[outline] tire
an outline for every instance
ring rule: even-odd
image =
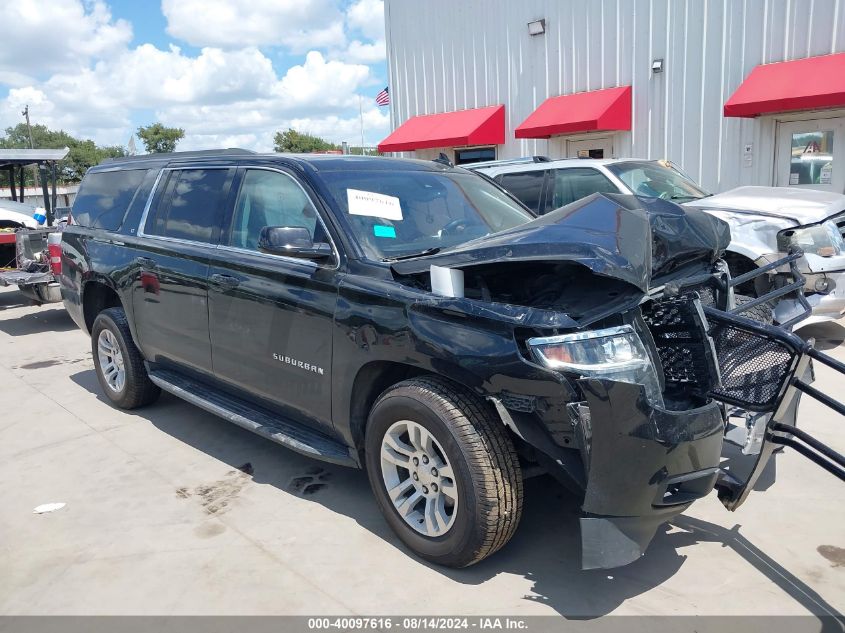
[[[763,303],[740,313],[738,315],[769,325],[773,325],[773,319],[772,306],[768,303]],[[754,298],[746,295],[736,294],[734,296],[735,305],[738,306],[752,301]]]
[[[107,397],[118,407],[124,409],[134,409],[151,403],[159,397],[160,389],[150,381],[141,355],[132,338],[124,309],[113,307],[100,312],[93,323],[91,335],[93,359],[98,380]],[[100,353],[109,347],[101,347],[101,339],[118,348],[120,356]],[[109,365],[123,367],[123,381],[115,380],[115,371],[108,371]],[[104,369],[103,362],[108,363]],[[116,357],[121,362],[115,362]]]
[[[436,564],[458,568],[475,564],[503,547],[513,535],[521,518],[523,485],[519,462],[512,443],[492,408],[468,390],[438,377],[421,377],[400,382],[382,394],[370,412],[365,441],[365,458],[368,474],[379,508],[398,537],[417,555]],[[429,503],[436,504],[430,497],[423,497],[409,519],[404,518],[388,493],[388,478],[404,472],[382,456],[382,448],[386,438],[394,438],[403,428],[416,430],[420,426],[433,437],[433,451],[416,452],[422,461],[431,452],[431,460],[416,466],[408,454],[407,478],[401,485],[406,485],[416,472],[420,476],[403,499],[411,500],[425,489],[425,483],[436,491],[435,480],[441,483],[439,498],[445,499],[439,517],[440,532],[429,529]],[[409,432],[399,440],[404,450],[415,448]],[[445,470],[432,477],[427,467],[438,462]],[[394,450],[401,462],[407,456]],[[454,495],[449,515],[450,493]],[[402,505],[406,515],[409,506]]]

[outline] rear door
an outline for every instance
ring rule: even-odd
[[[546,207],[542,212],[546,212],[566,205],[595,193],[624,193],[603,174],[596,169],[589,167],[556,168],[550,172],[549,192],[546,198]]]
[[[241,170],[238,177],[239,189],[232,213],[209,270],[209,314],[214,373],[217,378],[241,391],[258,396],[273,407],[317,427],[331,428],[331,375],[333,319],[337,297],[337,250],[333,262],[319,262],[264,253],[258,250],[258,237],[263,226],[301,226],[307,228],[316,242],[332,242],[305,185],[284,169],[255,167]]]
[[[151,199],[142,219],[135,251],[133,282],[133,304],[138,341],[145,357],[150,360],[210,374],[212,370],[208,318],[208,294],[207,281],[210,256],[218,243],[224,208],[235,170],[230,167],[186,167],[162,170]]]
[[[546,181],[547,170],[542,169],[523,171],[501,174],[495,177],[495,181],[517,198],[527,207],[535,213],[543,213],[544,186]]]

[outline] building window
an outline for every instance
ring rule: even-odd
[[[482,148],[476,148],[455,150],[455,164],[457,165],[496,160],[495,147],[484,147]]]
[[[791,162],[789,180],[789,185],[830,184],[833,170],[833,151],[834,131],[828,130],[826,131],[813,131],[793,133],[791,145]]]

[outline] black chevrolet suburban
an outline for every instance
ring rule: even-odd
[[[733,283],[721,256],[731,236],[719,219],[662,200],[597,194],[535,219],[517,200],[483,176],[435,162],[365,157],[266,155],[232,150],[114,159],[89,170],[62,238],[61,290],[67,311],[91,338],[95,368],[103,390],[116,406],[129,409],[153,403],[162,389],[300,453],[334,463],[366,469],[380,510],[409,549],[435,563],[459,567],[478,562],[508,543],[521,517],[524,474],[547,471],[580,497],[584,568],[626,565],[642,554],[659,525],[715,489],[730,510],[742,503],[772,452],[781,444],[798,445],[806,434],[793,426],[799,394],[811,388],[810,357],[832,361],[786,331],[743,317],[733,298]],[[723,446],[732,441],[751,462],[746,479],[720,467]],[[842,477],[842,463],[802,443],[801,449]],[[788,268],[800,254],[792,253],[775,265]]]

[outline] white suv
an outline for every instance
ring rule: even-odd
[[[839,319],[845,307],[845,195],[800,188],[744,186],[719,194],[709,194],[671,162],[639,159],[566,159],[554,161],[541,157],[471,164],[467,168],[483,173],[500,184],[536,213],[542,214],[594,193],[620,193],[668,199],[684,205],[697,207],[726,221],[731,227],[732,240],[725,258],[735,276],[776,259],[793,244],[806,253],[797,263],[806,280],[805,295],[813,309],[812,316],[800,324]],[[773,309],[773,319],[780,323],[786,323],[802,310],[794,299],[782,299]],[[741,289],[745,294],[758,295],[768,289],[761,287]],[[778,284],[778,275],[769,275],[769,284]]]

